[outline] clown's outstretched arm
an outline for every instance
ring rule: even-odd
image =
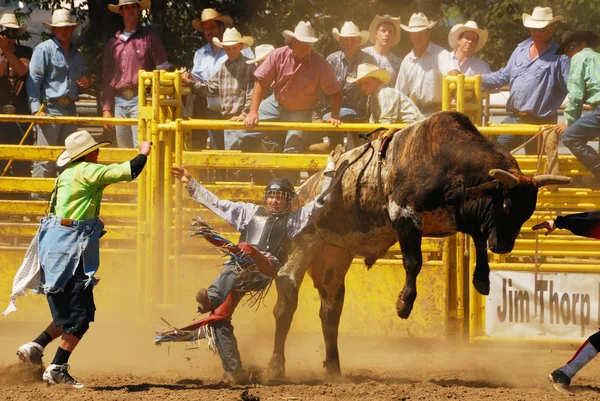
[[[172,176],[184,184],[187,191],[194,200],[207,208],[224,220],[229,223],[238,231],[244,229],[257,211],[259,206],[251,203],[243,202],[235,202],[220,199],[191,176],[187,169],[177,166],[172,166],[170,170]]]

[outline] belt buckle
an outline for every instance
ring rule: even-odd
[[[6,104],[2,106],[1,111],[2,114],[16,114],[16,108],[14,105],[10,104]]]
[[[133,99],[134,95],[135,95],[133,90],[130,88],[125,88],[121,90],[121,97],[125,99],[125,100],[129,100]]]
[[[71,227],[73,222],[73,219],[67,218],[61,218],[60,225],[67,227]]]
[[[62,106],[65,107],[69,106],[71,104],[71,100],[69,97],[65,96],[58,98],[57,102]]]

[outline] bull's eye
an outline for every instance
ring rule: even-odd
[[[509,215],[510,213],[510,206],[507,202],[503,202],[503,210],[506,215]]]

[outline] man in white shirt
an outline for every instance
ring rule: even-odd
[[[412,100],[423,114],[428,115],[441,110],[442,92],[442,75],[439,70],[439,55],[444,49],[430,41],[431,30],[437,22],[428,20],[424,13],[412,14],[408,26],[401,24],[401,28],[409,33],[413,48],[411,52],[405,57],[401,65],[395,87]]]
[[[479,29],[477,23],[473,21],[469,21],[464,24],[457,24],[452,27],[448,36],[449,43],[453,51],[443,50],[439,57],[439,68],[442,74],[447,74],[454,69],[467,76],[472,76],[492,72],[488,63],[472,55],[484,47],[488,38],[488,34],[487,30]]]
[[[386,14],[382,16],[377,15],[370,24],[369,31],[369,40],[373,45],[362,50],[369,55],[375,58],[378,67],[387,71],[391,74],[392,78],[388,85],[392,87],[395,85],[402,59],[391,51],[392,47],[396,46],[400,41],[401,36],[400,23],[400,17],[393,17],[390,15]]]

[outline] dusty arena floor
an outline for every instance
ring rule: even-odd
[[[586,367],[574,381],[572,394],[557,393],[547,381],[548,373],[562,364],[572,355],[572,351],[528,350],[475,347],[457,347],[447,343],[441,344],[435,340],[409,341],[398,338],[376,338],[340,336],[340,349],[342,357],[343,377],[336,381],[327,380],[322,369],[323,345],[320,335],[290,334],[287,358],[287,380],[279,382],[268,382],[247,386],[230,386],[220,382],[221,370],[218,357],[211,354],[202,343],[194,348],[181,343],[156,347],[138,332],[105,331],[95,326],[71,358],[71,373],[88,387],[82,390],[60,387],[48,387],[39,381],[40,373],[15,362],[14,349],[30,338],[20,330],[8,330],[0,324],[0,340],[3,345],[0,357],[0,400],[146,400],[356,400],[562,400],[566,399],[595,400],[600,397],[599,359]],[[240,340],[243,358],[247,366],[265,367],[270,354],[272,333]],[[48,364],[56,348],[48,346],[44,360]]]

